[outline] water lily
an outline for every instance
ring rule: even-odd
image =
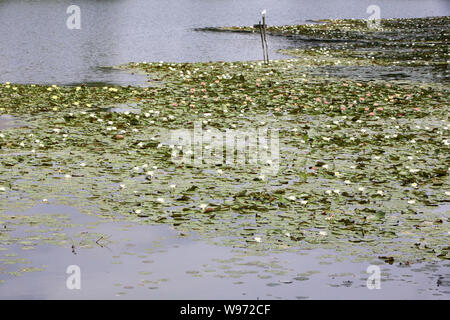
[[[156,199],[156,201],[160,203],[164,203],[165,202],[164,198],[159,197],[159,198]]]
[[[288,197],[289,200],[294,201],[296,200],[296,197],[292,195]]]
[[[260,243],[262,239],[260,238],[262,237],[254,237],[254,241]]]
[[[6,191],[6,188],[2,186],[0,186],[0,191],[3,191],[1,192]]]

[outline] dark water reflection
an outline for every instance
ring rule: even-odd
[[[259,38],[255,35],[196,32],[194,28],[213,26],[247,25],[256,23],[263,8],[267,8],[269,24],[288,24],[303,23],[311,19],[330,18],[367,18],[366,8],[374,2],[370,0],[319,0],[315,1],[303,0],[213,0],[172,0],[158,1],[136,0],[79,0],[75,3],[67,0],[40,1],[22,0],[0,0],[0,82],[41,83],[69,84],[105,82],[123,84],[145,84],[145,78],[101,67],[115,65],[132,61],[204,61],[257,60],[261,58]],[[419,17],[449,14],[448,1],[398,0],[380,0],[381,16],[385,18],[398,17]],[[81,30],[69,30],[66,26],[67,15],[66,10],[71,3],[81,7]],[[270,42],[271,58],[283,58],[274,51],[287,47],[287,40],[280,37],[271,37]]]

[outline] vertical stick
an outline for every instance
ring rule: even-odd
[[[264,63],[266,63],[265,45],[264,43],[263,28],[260,20],[259,22],[259,26],[261,38],[262,43],[263,57]]]
[[[265,60],[268,61],[265,63],[269,64],[268,47],[268,45],[266,35],[266,27],[265,16],[264,14],[262,18],[263,22],[263,25],[264,39],[265,46],[266,58]]]

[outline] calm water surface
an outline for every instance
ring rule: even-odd
[[[450,2],[446,0],[302,0],[162,0],[79,0],[75,1],[61,0],[0,0],[0,82],[63,84],[106,82],[124,85],[145,83],[145,78],[133,76],[123,72],[114,71],[104,67],[135,61],[204,61],[257,60],[261,59],[259,35],[209,33],[193,31],[194,27],[248,25],[257,23],[262,9],[267,9],[269,24],[279,25],[304,23],[309,20],[325,18],[367,18],[366,8],[375,3],[381,8],[381,18],[406,17],[419,17],[448,15],[450,11]],[[77,4],[81,10],[81,30],[69,30],[66,26],[67,15],[66,10],[70,4]],[[288,40],[278,37],[270,37],[271,58],[283,58],[276,50],[287,47]]]

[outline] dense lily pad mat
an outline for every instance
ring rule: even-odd
[[[170,223],[181,233],[196,232],[219,243],[258,251],[273,250],[298,250],[302,248],[332,248],[345,255],[364,260],[379,257],[390,264],[449,258],[449,129],[449,89],[445,79],[439,83],[403,82],[376,80],[366,81],[320,76],[302,59],[272,61],[269,66],[258,62],[208,63],[131,63],[122,67],[144,71],[159,84],[153,88],[115,87],[67,87],[8,84],[0,84],[0,113],[15,116],[27,125],[0,131],[0,205],[2,209],[26,209],[38,203],[62,203],[106,217],[120,217],[147,224]],[[194,129],[194,121],[201,121],[205,131],[209,128],[241,130],[262,127],[279,129],[280,149],[280,169],[276,175],[261,175],[261,167],[250,165],[195,166],[174,164],[170,156],[175,148],[167,139],[171,129]],[[0,246],[5,249],[9,239],[7,228],[2,231]],[[342,29],[341,24],[328,24],[334,33]],[[403,26],[392,24],[390,29]]]

